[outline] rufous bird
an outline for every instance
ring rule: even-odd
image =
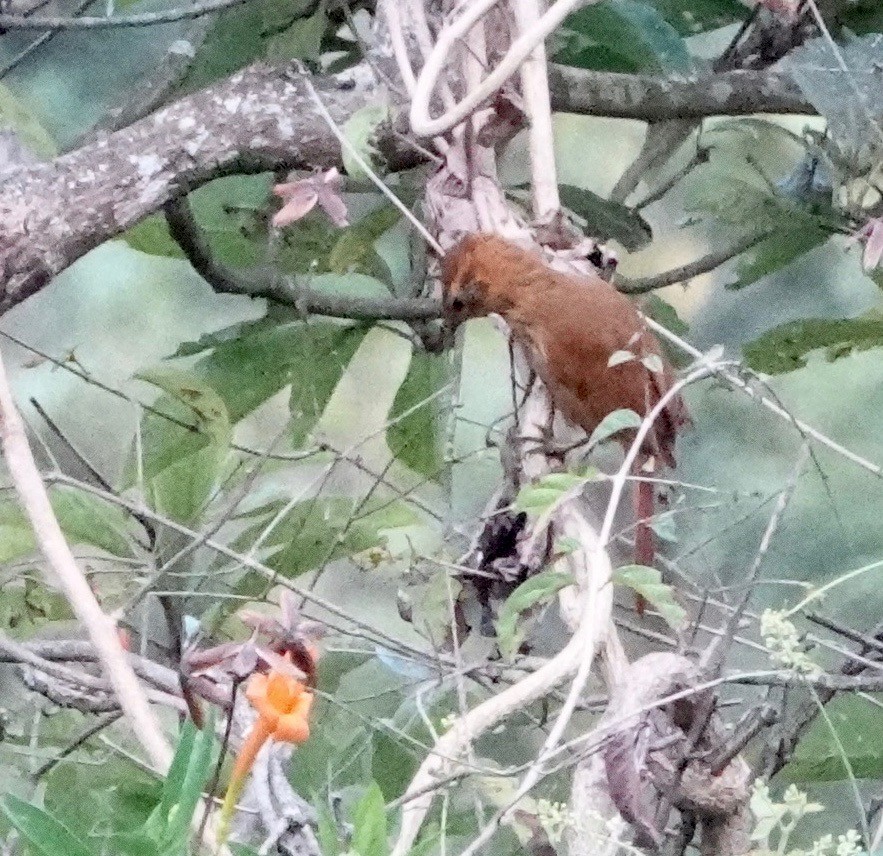
[[[566,274],[550,268],[540,255],[494,235],[478,233],[469,235],[447,253],[442,261],[445,318],[453,327],[470,318],[498,314],[507,322],[515,339],[525,347],[530,365],[548,389],[553,407],[589,435],[607,415],[619,409],[629,409],[644,418],[674,384],[674,372],[632,302],[597,274]],[[640,478],[651,459],[675,467],[674,449],[677,432],[690,422],[682,396],[674,395],[657,417],[643,444],[635,464],[635,558],[637,564],[652,565],[655,552],[653,534],[648,525],[654,514],[654,485]],[[635,430],[626,430],[616,436],[627,449],[635,437]],[[618,351],[630,351],[635,357],[611,365],[611,357]]]

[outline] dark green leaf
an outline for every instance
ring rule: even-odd
[[[686,73],[693,70],[694,64],[685,43],[675,28],[653,7],[635,0],[606,0],[575,12],[566,19],[558,33],[560,47],[554,53],[555,62],[585,68],[625,72],[650,71],[678,71]]]
[[[62,529],[70,542],[74,544],[88,544],[99,548],[113,555],[121,557],[129,557],[133,555],[126,529],[126,516],[122,510],[78,489],[70,487],[55,487],[50,492],[51,503]]]
[[[304,332],[299,343],[299,353],[288,356],[297,363],[292,365],[292,389],[289,404],[291,415],[293,442],[298,445],[304,441],[328,402],[339,380],[365,335],[366,327],[310,324],[304,327]]]
[[[170,235],[164,216],[158,214],[154,214],[145,218],[124,233],[122,237],[132,248],[150,255],[162,256],[184,260],[186,256],[177,243]]]
[[[743,347],[743,354],[747,362],[753,369],[770,374],[779,374],[802,368],[807,364],[806,355],[813,350],[825,348],[828,361],[859,351],[883,345],[883,318],[875,313],[852,319],[812,319],[790,322],[774,329]]]
[[[273,37],[269,42],[267,48],[267,57],[272,61],[282,61],[294,59],[317,60],[321,54],[323,37],[327,27],[328,21],[322,3],[313,15],[296,20],[283,32]]]
[[[387,828],[384,798],[379,786],[373,780],[356,807],[353,819],[353,833],[351,849],[360,856],[386,856],[388,849],[386,838]]]
[[[858,35],[880,33],[883,29],[883,7],[878,0],[854,0],[847,7],[839,10],[838,19],[842,25]]]
[[[388,284],[392,281],[388,267],[375,250],[374,245],[377,239],[397,223],[401,215],[394,206],[388,205],[371,212],[341,234],[334,245],[328,257],[328,267],[331,272],[343,274],[351,272],[362,273],[374,277]]]
[[[500,651],[506,657],[511,657],[518,649],[523,638],[518,626],[518,619],[523,612],[541,602],[548,602],[565,586],[573,584],[573,577],[569,574],[553,571],[544,571],[531,577],[516,588],[504,603],[495,624]]]
[[[780,773],[788,782],[846,781],[853,775],[859,779],[878,779],[883,777],[883,745],[878,737],[883,727],[883,710],[868,701],[852,696],[839,696],[827,705],[826,710],[842,746],[842,752],[823,717],[818,716],[798,744],[791,761]],[[851,775],[847,770],[843,761],[844,754],[853,770]]]
[[[44,856],[94,856],[97,851],[93,851],[87,844],[78,838],[66,827],[45,811],[21,800],[11,794],[7,794],[0,805],[4,814],[30,846]]]
[[[187,196],[194,219],[206,238],[214,258],[223,264],[239,268],[247,268],[267,262],[267,212],[269,208],[271,174],[238,175],[219,178],[200,187]],[[177,244],[170,235],[163,216],[152,215],[122,235],[133,248],[152,254],[180,258],[185,258]]]
[[[754,283],[760,279],[783,268],[801,256],[828,240],[830,236],[829,232],[819,227],[808,218],[797,218],[797,223],[779,230],[744,254],[739,263],[737,270],[738,280],[734,283],[727,284],[727,288],[736,289],[745,287]]]
[[[388,418],[393,422],[387,430],[387,442],[394,456],[419,473],[430,478],[437,478],[441,468],[443,456],[440,427],[441,409],[439,396],[426,400],[442,388],[447,381],[447,371],[444,357],[415,350],[406,376],[398,390]],[[412,411],[406,416],[399,418],[408,411]],[[415,411],[411,409],[421,404]]]
[[[186,750],[187,764],[183,777],[175,784],[176,798],[166,817],[166,825],[160,840],[160,851],[171,854],[184,851],[193,815],[200,801],[203,789],[213,765],[212,760],[214,745],[214,708],[209,705],[204,729],[197,731],[191,747]],[[189,719],[184,726],[196,729]]]
[[[568,208],[587,221],[586,232],[603,239],[614,239],[629,251],[636,251],[649,244],[652,238],[652,233],[649,225],[639,214],[623,205],[604,198],[588,190],[569,185],[559,185],[559,191],[562,203]]]
[[[676,630],[682,627],[687,613],[674,598],[672,586],[662,582],[660,572],[655,568],[639,565],[628,565],[620,568],[614,572],[613,582],[624,585],[632,589],[640,595],[656,609],[669,626]]]
[[[367,327],[323,322],[284,322],[291,314],[284,312],[249,324],[239,325],[179,349],[178,355],[200,352],[213,345],[211,352],[198,361],[192,370],[224,400],[232,422],[236,423],[286,386],[291,386],[292,429],[295,444],[303,441],[321,414],[340,378],[365,335]],[[283,323],[274,321],[277,316]]]

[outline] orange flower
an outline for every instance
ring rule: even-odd
[[[246,695],[273,738],[277,740],[298,744],[304,742],[309,736],[308,718],[313,701],[313,693],[308,690],[305,685],[288,674],[271,669],[267,674],[255,673],[249,680]],[[291,656],[286,654],[286,659],[290,662]]]
[[[245,694],[259,715],[238,753],[221,811],[218,834],[221,844],[225,841],[235,805],[243,789],[246,778],[260,749],[269,738],[297,744],[305,742],[309,736],[309,716],[315,695],[303,683],[284,670],[271,668],[267,674],[255,673],[250,677]],[[287,652],[283,658],[285,665],[291,665],[292,655]]]

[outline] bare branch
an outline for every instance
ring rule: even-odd
[[[815,110],[806,100],[789,75],[774,71],[734,71],[694,78],[676,77],[671,78],[592,71],[557,65],[549,67],[553,108],[565,112],[633,119],[655,122],[673,119],[695,119],[717,115],[748,115],[758,113],[782,113],[815,114]]]
[[[246,275],[215,260],[205,237],[194,220],[187,201],[179,198],[165,205],[166,220],[171,234],[195,269],[217,292],[265,298],[284,305],[292,306],[308,314],[350,318],[354,320],[385,320],[418,321],[438,318],[441,313],[440,301],[427,298],[368,298],[342,294],[338,296],[317,293],[313,291],[296,287],[288,278],[269,268],[252,269]]]
[[[78,619],[87,631],[100,656],[103,667],[135,735],[159,770],[164,772],[171,761],[172,753],[153,711],[117,636],[115,624],[102,609],[88,582],[77,566],[56,518],[29,446],[22,421],[15,406],[3,363],[0,357],[0,442],[7,467],[33,531],[38,545],[53,575],[62,588]]]
[[[72,30],[151,26],[192,19],[215,13],[244,3],[247,0],[206,0],[204,2],[162,11],[122,16],[87,16],[73,17],[63,16],[41,17],[12,14],[0,14],[0,28],[7,30]]]

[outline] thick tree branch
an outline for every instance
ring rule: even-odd
[[[195,93],[134,124],[48,163],[24,170],[5,182],[0,200],[0,313],[10,308],[45,286],[51,279],[96,246],[116,236],[185,191],[225,174],[287,168],[341,165],[339,144],[318,114],[305,88],[285,75],[286,70],[255,65],[217,85]],[[346,75],[316,80],[325,104],[339,122],[376,97],[372,79],[359,67]],[[390,129],[381,134],[378,144],[394,170],[417,163],[417,157],[401,136]]]
[[[257,64],[216,85],[186,97],[131,126],[102,137],[53,161],[22,170],[4,183],[0,206],[0,313],[34,293],[93,248],[109,240],[189,190],[224,174],[265,170],[341,166],[339,144],[316,112],[315,104],[287,66],[276,69]],[[808,112],[809,108],[785,77],[771,73],[735,72],[700,81],[664,80],[552,67],[553,101],[558,109],[643,119],[764,111]],[[360,66],[344,75],[315,80],[323,100],[338,123],[367,102],[378,98],[370,71]],[[430,316],[424,305],[384,307],[374,305],[323,308],[317,300],[314,312],[354,317],[418,319]],[[422,156],[395,127],[381,128],[376,142],[393,170],[417,164]]]
[[[591,71],[558,65],[549,68],[553,107],[558,111],[634,119],[653,122],[675,119],[699,118],[715,115],[742,115],[760,113],[782,113],[815,114],[815,110],[805,99],[788,74],[772,71],[734,71],[700,77],[663,77]]]

